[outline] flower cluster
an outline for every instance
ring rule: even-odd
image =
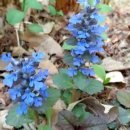
[[[48,97],[47,88],[46,84],[44,83],[48,75],[48,70],[44,70],[38,69],[39,63],[43,57],[44,55],[44,54],[40,52],[38,53],[33,53],[31,57],[27,58],[24,58],[17,60],[11,57],[12,56],[8,53],[9,54],[2,54],[1,59],[5,61],[5,62],[9,62],[9,63],[6,68],[6,72],[7,70],[8,72],[7,76],[6,74],[3,81],[4,85],[5,85],[9,88],[8,92],[10,96],[10,97],[14,102],[18,102],[19,103],[19,107],[17,109],[18,114],[23,114],[27,113],[29,107],[33,107],[35,108],[40,107],[43,103],[44,100]],[[36,70],[37,68],[37,72]]]
[[[96,55],[98,51],[99,52],[100,52],[104,51],[102,45],[103,47],[103,41],[102,34],[105,32],[106,28],[105,26],[101,25],[101,24],[105,19],[105,17],[103,15],[99,14],[99,10],[96,7],[96,5],[100,2],[99,0],[95,0],[95,2],[94,6],[89,5],[89,4],[87,1],[83,0],[78,0],[79,3],[85,5],[84,9],[79,13],[74,15],[70,18],[69,23],[67,27],[67,29],[71,32],[72,36],[76,39],[76,44],[72,50],[71,49],[71,54],[73,58],[73,64],[68,70],[68,75],[72,77],[78,74],[77,73],[79,70],[83,75],[88,76],[93,76],[94,74],[94,73],[93,69],[85,66],[86,61],[87,62],[95,64],[100,62],[100,58]],[[87,3],[84,3],[85,2]]]

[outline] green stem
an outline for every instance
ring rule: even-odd
[[[45,114],[47,119],[48,126],[51,127],[51,123],[52,113],[52,108],[49,108],[46,112]]]
[[[37,126],[40,122],[39,117],[39,116],[38,112],[35,110],[34,109],[35,117],[35,122]]]

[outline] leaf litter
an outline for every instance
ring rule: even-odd
[[[17,43],[15,31],[11,28],[7,26],[6,29],[3,24],[4,17],[0,18],[0,28],[4,30],[0,36],[0,52],[11,52],[15,57],[19,57],[19,56],[23,57],[26,55],[30,55],[29,50],[30,49],[37,51],[44,51],[46,54],[46,61],[41,62],[40,67],[43,68],[49,68],[49,71],[52,75],[58,73],[58,69],[54,62],[50,57],[54,55],[55,59],[60,58],[62,59],[63,55],[63,50],[61,44],[64,40],[64,36],[67,37],[70,35],[66,32],[65,27],[67,20],[66,15],[58,24],[57,22],[60,18],[56,21],[54,17],[50,17],[49,15],[44,12],[38,16],[36,20],[47,24],[43,24],[42,24],[45,29],[45,34],[33,34],[27,30],[19,37],[23,40],[22,47],[17,47]],[[111,73],[106,74],[111,78],[111,83],[114,84],[118,82],[124,82],[124,78],[129,80],[130,60],[130,51],[129,47],[130,37],[130,23],[129,25],[130,17],[130,11],[128,7],[122,8],[126,4],[116,4],[120,1],[113,0],[110,4],[114,1],[114,6],[113,4],[114,9],[112,13],[108,17],[107,23],[109,27],[108,34],[108,39],[106,42],[104,47],[106,51],[105,56],[103,60],[103,65],[106,71]],[[69,130],[107,130],[107,125],[112,122],[119,119],[121,123],[123,117],[126,113],[127,120],[130,121],[129,116],[128,118],[125,110],[121,110],[116,107],[113,107],[109,109],[110,105],[106,106],[110,101],[108,98],[113,90],[116,96],[117,100],[124,106],[128,109],[130,107],[129,94],[129,88],[130,86],[128,82],[127,88],[123,87],[123,89],[119,89],[119,87],[115,85],[116,91],[112,88],[107,94],[105,104],[104,106],[98,101],[94,98],[88,96],[86,100],[82,101],[86,106],[86,110],[94,115],[89,116],[83,123],[79,123],[77,118],[71,111],[61,110],[66,108],[61,100],[55,106],[60,112],[58,113],[57,126],[59,126],[64,130],[68,129]],[[0,111],[1,118],[0,127],[1,129],[5,128],[6,129],[12,129],[12,127],[5,125],[5,115],[9,112],[5,109]],[[0,93],[0,98],[3,97],[2,101],[4,105],[8,104],[8,97],[4,97],[4,93]],[[1,73],[4,71],[5,64],[1,63],[0,69]],[[127,128],[123,125],[119,130],[124,130]],[[48,0],[43,4],[47,6],[48,4]],[[118,73],[114,74],[114,71],[118,71]],[[105,109],[108,109],[107,113],[105,113]],[[114,75],[117,79],[112,78]],[[60,129],[56,128],[54,129],[58,130]],[[41,16],[43,20],[40,19]],[[101,99],[100,101],[104,103]],[[112,76],[109,74],[112,73]],[[35,19],[35,17],[32,18]],[[110,88],[105,88],[108,89]],[[46,22],[47,19],[47,23]]]

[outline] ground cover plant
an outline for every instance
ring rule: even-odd
[[[72,0],[68,5],[73,7],[73,12],[69,13],[70,8],[69,7],[65,10],[58,5],[58,1],[62,6],[68,4],[57,0],[57,1],[53,0],[24,0],[19,2],[17,6],[8,8],[5,15],[5,20],[7,25],[10,26],[15,33],[15,38],[17,43],[13,49],[7,50],[4,47],[4,52],[1,52],[0,59],[4,67],[1,71],[2,92],[7,94],[6,100],[8,99],[8,104],[5,103],[6,113],[2,122],[3,123],[1,129],[24,130],[101,130],[130,130],[130,94],[129,89],[117,89],[113,88],[112,84],[114,76],[119,78],[119,72],[116,76],[106,72],[106,68],[102,65],[104,53],[106,51],[105,42],[108,38],[107,33],[109,29],[109,24],[107,24],[107,14],[112,13],[112,8],[109,4],[109,1],[91,0]],[[57,44],[56,39],[60,44],[62,45]],[[63,29],[63,24],[64,26],[64,32]],[[39,46],[39,41],[41,42]]]

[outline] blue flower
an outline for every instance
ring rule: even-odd
[[[34,100],[34,106],[37,107],[43,106],[42,105],[42,100],[43,102],[42,98],[38,97],[37,96]]]
[[[72,48],[71,54],[74,55],[80,55],[84,54],[84,53],[86,50],[87,49],[83,46],[76,46],[73,50]]]
[[[94,70],[91,68],[81,68],[80,71],[81,73],[82,71],[83,75],[88,76],[94,76],[95,74]]]
[[[73,59],[73,65],[78,66],[80,66],[85,63],[84,59],[80,57],[77,57]]]
[[[6,53],[2,54],[0,59],[5,62],[10,62],[12,57],[11,58],[11,53]]]
[[[78,14],[76,15],[72,15],[74,16],[70,18],[69,21],[69,22],[74,24],[81,23],[82,22],[82,18],[81,20],[82,16],[81,15],[83,14]]]
[[[99,9],[96,7],[98,3],[99,5],[100,0],[94,0],[92,1],[93,3],[91,6],[90,1],[84,0],[78,0],[78,3],[82,4],[84,8],[82,11],[77,14],[76,14],[70,18],[69,23],[67,27],[68,31],[70,31],[72,35],[76,40],[77,42],[74,48],[72,49],[71,50],[71,54],[73,59],[73,63],[68,70],[68,75],[72,77],[78,74],[79,70],[83,75],[88,76],[93,76],[94,74],[93,70],[92,69],[85,66],[86,61],[87,62],[95,64],[100,62],[100,60],[98,56],[97,55],[96,56],[97,52],[101,52],[104,51],[103,46],[104,43],[101,35],[105,32],[107,28],[100,23],[104,22],[105,18],[102,14],[99,13]]]
[[[18,107],[16,111],[19,115],[22,115],[27,113],[28,112],[28,108],[27,104],[26,104],[23,102],[21,102]]]
[[[92,55],[90,61],[94,64],[100,63],[100,58],[98,56],[94,55]]]
[[[75,68],[69,68],[67,73],[68,73],[69,76],[72,77],[76,75],[77,75],[77,69]]]
[[[29,92],[31,91],[27,89],[27,91],[26,89],[24,94],[23,94],[21,99],[26,103],[24,104],[27,104],[29,106],[33,105],[34,101],[35,95],[33,92]]]
[[[100,14],[95,13],[95,14],[92,15],[91,18],[95,18],[98,22],[99,23],[103,23],[105,20],[105,16]]]
[[[14,101],[19,97],[21,96],[21,89],[19,88],[11,88],[13,89],[9,89],[9,91],[8,91],[10,96],[13,101]]]
[[[5,77],[3,81],[4,85],[7,85],[8,87],[12,87],[13,83],[18,80],[16,79],[18,78],[16,73],[12,73],[10,74],[5,75]]]
[[[47,86],[45,83],[45,81],[48,75],[48,70],[42,70],[39,68],[39,62],[43,57],[43,53],[33,53],[32,56],[33,57],[23,58],[16,60],[14,58],[10,57],[10,62],[7,66],[6,68],[8,72],[7,76],[6,74],[3,81],[4,85],[5,85],[10,88],[9,89],[8,92],[10,97],[14,102],[18,102],[19,104],[19,106],[17,110],[18,114],[26,114],[28,110],[29,107],[37,107],[41,106],[46,98],[48,97]]]
[[[21,64],[23,64],[22,69],[23,72],[28,73],[26,72],[31,73],[32,73],[36,70],[35,69],[33,61],[27,62],[29,61],[26,61]]]
[[[12,63],[8,63],[10,64],[6,67],[6,71],[13,71],[14,69],[14,65],[13,67]]]
[[[78,0],[78,4],[79,3],[83,5],[85,5],[85,7],[88,6],[90,6],[88,0]],[[94,6],[100,2],[100,0],[93,0]]]
[[[38,71],[40,72],[36,75],[30,78],[30,81],[29,85],[30,87],[34,87],[34,90],[40,90],[42,88],[46,88],[47,87],[42,81],[42,80],[47,78],[48,72],[48,70],[44,70],[46,71]]]
[[[39,62],[44,58],[45,54],[43,52],[35,53],[35,51],[32,55],[32,59],[33,57],[35,62]]]
[[[48,74],[48,70],[47,69],[45,70],[39,70],[39,71],[35,78],[39,81],[40,81],[47,78]]]

